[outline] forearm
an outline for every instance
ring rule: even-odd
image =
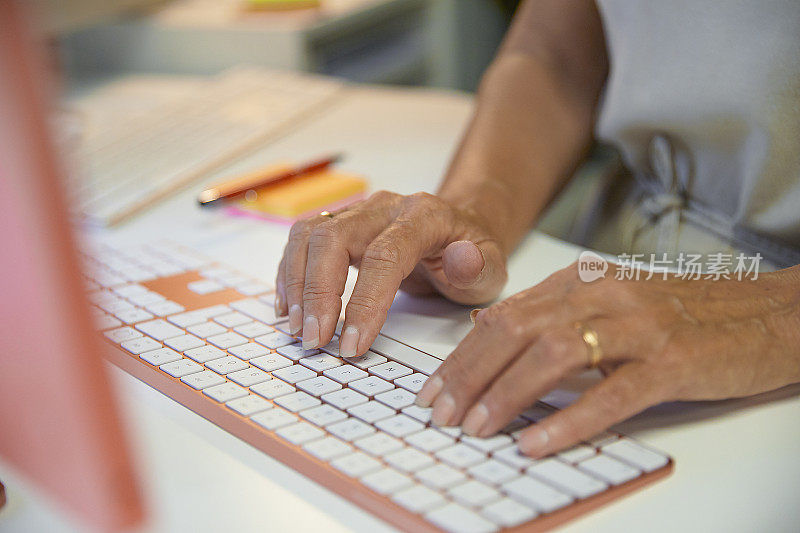
[[[439,191],[439,195],[452,204],[474,211],[500,239],[508,255],[583,159],[591,144],[596,104],[604,82],[607,68],[601,26],[593,4],[582,5],[578,13],[568,11],[556,3],[539,2],[526,4],[521,10],[498,57],[487,72],[481,84],[476,111]],[[594,29],[574,38],[564,26],[576,20],[584,28]],[[552,36],[562,31],[564,35]]]

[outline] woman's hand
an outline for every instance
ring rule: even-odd
[[[468,304],[487,302],[497,296],[506,280],[505,253],[478,214],[452,206],[436,196],[424,193],[407,196],[381,191],[364,201],[336,213],[331,217],[320,215],[296,223],[292,228],[277,275],[276,312],[282,316],[288,313],[292,334],[302,330],[303,346],[308,349],[327,344],[332,339],[341,309],[341,300],[350,264],[359,266],[359,274],[346,310],[340,342],[340,354],[344,357],[364,354],[376,337],[399,287],[417,292],[434,289],[453,301]]]
[[[712,400],[756,394],[800,381],[800,268],[762,275],[756,280],[683,280],[679,278],[617,281],[613,265],[604,279],[589,283],[580,282],[575,264],[533,287],[484,310],[477,314],[475,327],[431,377],[417,396],[418,405],[433,406],[432,419],[439,425],[460,425],[467,434],[485,437],[494,434],[521,412],[558,385],[563,378],[586,369],[590,351],[575,324],[581,324],[596,331],[603,355],[600,367],[606,378],[585,392],[574,404],[525,430],[518,443],[521,451],[538,458],[577,443],[657,403],[675,400]]]

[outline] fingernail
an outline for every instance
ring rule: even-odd
[[[286,313],[283,311],[284,305],[284,301],[283,297],[280,293],[276,293],[274,302],[275,312],[276,317],[280,317],[285,316]]]
[[[444,383],[441,377],[434,375],[427,380],[417,395],[415,401],[417,406],[425,408],[430,407],[432,403],[436,398],[436,397],[442,390]]]
[[[291,334],[293,335],[297,333],[301,330],[302,326],[303,314],[300,305],[295,304],[290,307],[289,312],[289,329]]]
[[[359,330],[354,326],[348,326],[342,333],[339,340],[339,355],[342,357],[355,357],[359,341]]]
[[[440,426],[445,426],[449,425],[452,416],[455,410],[455,403],[454,399],[450,393],[444,393],[438,397],[434,403],[431,419],[434,424]]]
[[[303,329],[302,346],[304,350],[312,349],[317,347],[319,343],[319,321],[316,316],[310,315],[305,318],[303,325]]]
[[[474,324],[477,316],[483,309],[484,308],[474,308],[470,313],[470,319],[473,324]]]
[[[463,432],[470,436],[478,436],[478,435],[488,419],[489,415],[488,409],[483,403],[479,402],[470,409],[462,424],[462,428]]]
[[[550,439],[546,430],[534,426],[522,434],[517,446],[521,452],[532,457],[538,457],[542,455]]]

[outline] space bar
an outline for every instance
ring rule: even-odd
[[[441,360],[426,354],[399,342],[379,334],[370,349],[375,352],[385,356],[425,374],[431,375],[441,363]]]

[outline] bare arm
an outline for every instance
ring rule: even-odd
[[[477,110],[439,192],[440,197],[458,206],[472,209],[482,216],[500,238],[507,254],[514,247],[583,159],[591,143],[597,104],[607,75],[608,63],[601,20],[593,0],[529,0],[523,3],[497,57],[483,78],[479,91]]]

